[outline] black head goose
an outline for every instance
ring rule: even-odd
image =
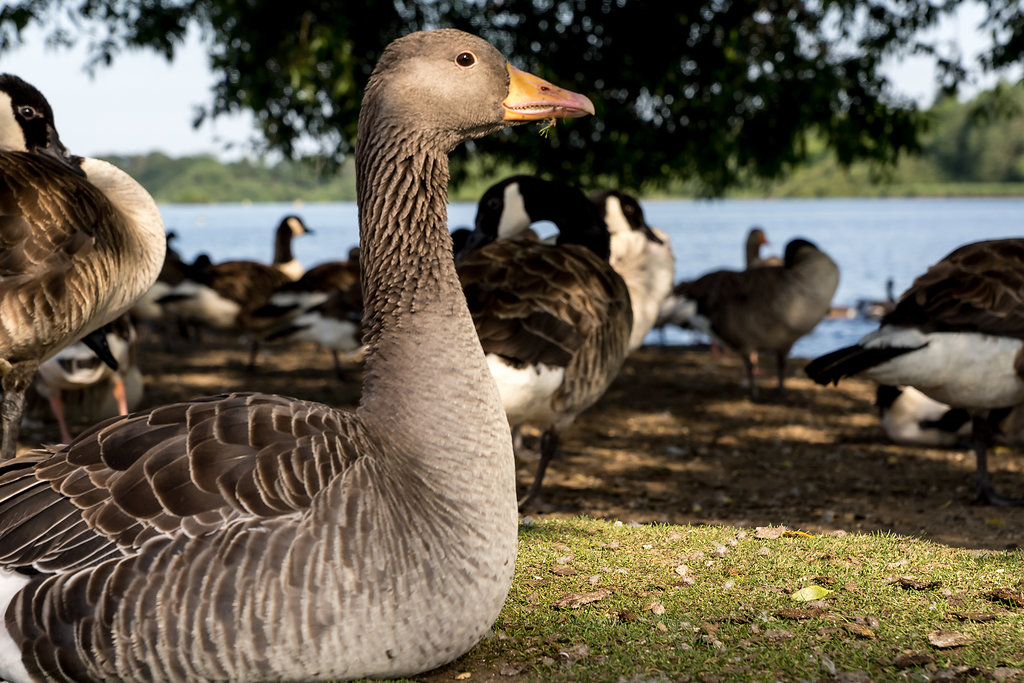
[[[746,367],[751,400],[758,397],[752,354],[758,351],[770,351],[776,355],[778,377],[776,390],[783,391],[788,353],[795,342],[814,328],[827,314],[839,281],[839,269],[829,256],[807,240],[795,239],[787,244],[783,266],[754,268],[743,271],[720,270],[710,273],[691,283],[683,283],[675,289],[677,299],[691,308],[693,326],[707,332],[740,355]]]
[[[632,351],[642,346],[647,333],[655,326],[663,301],[672,293],[675,268],[675,261],[669,236],[659,229],[648,225],[639,201],[630,194],[617,190],[608,190],[592,194],[590,198],[598,207],[611,235],[611,265],[625,281],[629,290],[633,311],[633,327],[628,348]]]
[[[556,452],[559,434],[572,424],[577,415],[599,399],[616,376],[626,356],[633,319],[627,285],[609,264],[610,236],[596,209],[579,190],[544,181],[537,185],[531,180],[521,186],[530,222],[546,219],[555,221],[559,228],[556,245],[521,239],[499,239],[467,255],[458,263],[458,272],[488,363],[497,383],[508,419],[513,428],[529,425],[542,429],[541,458],[534,481],[519,503],[525,509],[539,493],[547,466]],[[484,203],[477,215],[477,229],[491,236],[502,234],[493,227],[503,224],[500,208]],[[555,192],[558,203],[538,202],[527,186]],[[539,213],[547,206],[553,207],[551,213]],[[503,190],[498,196],[510,196]]]
[[[126,378],[133,377],[136,383],[141,379],[136,363],[136,333],[127,315],[121,317],[98,330],[104,335],[106,344],[116,362],[116,369],[102,361],[91,348],[80,342],[69,345],[40,365],[35,382],[36,391],[49,401],[52,411],[58,422],[63,442],[68,444],[72,439],[65,417],[64,397],[67,392],[81,392],[98,386],[103,391],[109,391],[113,399],[115,410],[107,415],[127,415],[129,407],[129,394],[126,384]]]
[[[283,273],[291,280],[298,280],[303,274],[305,269],[302,265],[294,256],[292,250],[292,242],[293,238],[313,233],[297,215],[290,215],[283,218],[275,232],[274,252],[272,265]]]
[[[70,156],[59,140],[50,106],[40,92],[16,76],[0,73],[0,367],[4,396],[1,410],[3,426],[2,458],[14,456],[25,394],[39,365],[64,347],[123,314],[153,283],[164,259],[165,235],[159,212],[150,195],[129,176],[106,161]]]
[[[0,469],[0,613],[0,675],[7,680],[330,680],[411,675],[454,660],[484,637],[503,605],[513,576],[518,526],[510,430],[455,272],[446,220],[447,154],[459,143],[520,121],[582,115],[594,110],[589,100],[513,68],[489,43],[459,30],[414,33],[388,45],[371,75],[362,101],[356,159],[367,352],[362,401],[354,413],[276,395],[234,394],[170,405],[101,423],[65,447],[34,451]]]
[[[976,484],[979,501],[993,503],[1022,503],[996,494],[987,474],[987,449],[991,429],[987,418],[989,411],[1008,408],[1024,402],[1024,239],[1006,239],[973,243],[958,248],[923,273],[900,298],[894,310],[882,318],[879,329],[863,337],[858,343],[817,358],[806,367],[807,375],[820,384],[836,383],[844,377],[859,375],[883,384],[912,386],[933,399],[971,413],[974,446],[977,458]]]

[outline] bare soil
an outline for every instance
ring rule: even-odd
[[[646,347],[633,354],[609,392],[563,435],[560,454],[549,469],[534,518],[585,516],[633,521],[752,526],[779,524],[806,531],[894,532],[967,548],[1002,549],[1024,546],[1024,509],[973,505],[974,457],[968,451],[896,445],[886,442],[873,407],[873,385],[864,381],[846,381],[836,388],[819,388],[802,374],[803,361],[791,360],[786,395],[779,397],[770,392],[771,378],[763,376],[765,401],[749,402],[738,358],[714,359],[704,348]],[[247,371],[248,349],[236,339],[205,334],[202,343],[145,334],[138,353],[146,384],[140,408],[239,389],[279,393],[351,408],[358,402],[362,371],[357,362],[343,363],[344,379],[336,379],[330,354],[313,346],[275,347],[262,351],[256,372]],[[1007,449],[998,449],[990,461],[994,484],[1001,492],[1024,497],[1024,459]],[[36,419],[24,427],[21,441],[26,445],[59,439],[53,419]],[[535,462],[527,448],[518,466],[521,490],[531,483]],[[45,406],[34,411],[37,416],[48,418]]]

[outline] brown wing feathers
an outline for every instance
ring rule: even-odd
[[[94,554],[121,555],[119,547],[136,548],[153,536],[183,532],[194,536],[233,518],[257,515],[268,518],[305,509],[317,491],[353,457],[338,414],[322,406],[258,394],[236,394],[169,406],[99,424],[72,445],[23,458],[0,470],[0,501],[6,501],[0,521],[0,535],[7,539],[0,555],[6,566],[75,567]],[[124,452],[142,454],[125,459]],[[320,420],[308,419],[315,412]]]

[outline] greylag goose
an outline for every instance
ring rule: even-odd
[[[976,459],[976,486],[978,502],[1016,504],[1024,501],[1000,496],[993,488],[987,470],[987,449],[991,436],[989,411],[1008,408],[1024,402],[1024,367],[1021,360],[1024,343],[1024,239],[1003,239],[968,244],[956,249],[917,278],[900,298],[894,310],[882,318],[879,329],[864,336],[857,344],[834,351],[812,361],[805,370],[814,381],[826,385],[855,374],[884,384],[912,386],[939,402],[968,411],[972,417],[972,438]]]
[[[487,196],[513,197],[512,211],[519,214],[525,204],[529,221],[553,220],[559,228],[556,245],[526,239],[500,239],[470,252],[458,262],[458,273],[489,365],[496,381],[511,428],[529,425],[541,429],[540,458],[532,484],[519,503],[523,510],[536,501],[548,466],[557,451],[559,435],[573,423],[577,415],[597,401],[617,375],[626,356],[633,318],[627,285],[609,263],[610,236],[594,205],[577,189],[535,178],[515,181],[518,191],[485,192]],[[491,237],[510,233],[497,226],[508,225],[502,208],[484,200],[477,214],[477,231]],[[543,192],[559,201],[540,201]]]
[[[10,681],[50,679],[103,680],[329,680],[410,675],[442,665],[472,648],[487,632],[503,605],[514,573],[518,521],[509,427],[456,276],[446,224],[447,154],[460,142],[518,122],[593,113],[589,100],[513,68],[490,44],[452,29],[410,34],[386,47],[367,84],[360,116],[356,160],[367,352],[362,401],[354,414],[306,401],[265,394],[234,394],[169,405],[100,423],[65,447],[37,450],[0,468],[0,643],[0,676]]]
[[[769,243],[763,228],[755,226],[750,229],[747,236],[745,244],[745,266],[747,269],[766,266],[779,266],[784,265],[784,261],[778,257],[774,256],[768,257],[762,257],[760,253],[761,247]]]
[[[624,280],[629,291],[633,313],[633,324],[628,350],[633,351],[641,346],[647,334],[655,325],[663,302],[672,293],[675,268],[675,261],[669,236],[660,230],[647,224],[641,205],[633,195],[617,190],[608,190],[592,194],[590,198],[598,207],[611,235],[611,264]]]
[[[4,395],[1,409],[3,432],[0,458],[14,456],[26,394],[40,363],[125,312],[153,284],[163,262],[166,238],[159,212],[150,195],[129,176],[106,161],[71,156],[59,140],[51,108],[41,93],[23,80],[10,74],[0,74],[0,371]]]
[[[129,407],[129,394],[126,384],[126,378],[134,378],[136,389],[141,390],[141,375],[136,364],[136,333],[129,319],[126,315],[100,328],[117,367],[112,367],[100,359],[92,349],[80,342],[69,345],[40,365],[35,382],[36,391],[47,400],[57,420],[63,442],[68,444],[72,439],[65,416],[64,395],[68,392],[80,392],[95,387],[111,392],[116,408],[110,415],[127,415]]]
[[[744,361],[751,400],[757,400],[758,394],[752,353],[759,351],[769,351],[775,353],[777,369],[777,391],[781,393],[784,389],[787,359],[790,349],[797,340],[812,330],[826,315],[839,281],[839,269],[829,256],[807,240],[795,239],[787,244],[783,266],[754,268],[743,271],[720,270],[705,275],[694,282],[677,285],[675,292],[677,299],[691,306],[693,324],[738,353]]]

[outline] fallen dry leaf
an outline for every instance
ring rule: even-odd
[[[662,622],[660,621],[656,624],[656,628],[661,631],[666,632],[668,631],[668,627]]]
[[[776,616],[783,619],[799,620],[815,618],[821,617],[827,610],[821,607],[812,607],[808,608],[787,608],[776,611]]]
[[[1002,602],[1014,607],[1024,607],[1024,592],[1007,588],[999,588],[987,592],[983,595],[989,599],[995,601]]]
[[[943,629],[929,632],[927,636],[929,643],[936,648],[943,649],[957,647],[970,643],[973,639],[963,634]]]
[[[689,572],[689,568],[686,564],[681,564],[674,568],[675,573],[681,576],[686,576]]]
[[[659,601],[655,600],[650,603],[647,607],[652,613],[659,616],[665,613],[666,609],[664,605]]]
[[[579,572],[575,568],[569,565],[555,565],[551,570],[552,573],[561,576],[569,576],[577,574]]]
[[[569,593],[560,598],[553,603],[553,607],[560,609],[577,609],[587,604],[601,600],[611,595],[612,591],[608,589],[600,589],[596,591],[581,593]]]
[[[807,538],[814,537],[810,534],[805,532],[799,531],[784,531],[782,535],[784,537],[809,537]]]
[[[952,612],[951,616],[963,621],[980,622],[989,622],[997,619],[997,615],[989,613],[963,612]]]
[[[843,624],[845,630],[855,636],[860,638],[873,639],[876,637],[875,632],[870,628],[862,624],[853,622],[850,622]]]
[[[907,668],[924,666],[934,662],[934,657],[926,652],[905,651],[896,656],[893,663],[896,668]]]
[[[466,680],[471,678],[472,674],[469,672],[464,672],[460,673],[455,676],[455,680]]]
[[[920,591],[929,590],[933,590],[941,587],[942,582],[937,580],[931,581],[924,581],[916,580],[910,577],[901,577],[896,581],[901,587],[907,590],[916,590]]]
[[[781,526],[777,527],[758,527],[755,529],[754,538],[759,539],[776,539],[781,537],[786,531],[785,527]]]

